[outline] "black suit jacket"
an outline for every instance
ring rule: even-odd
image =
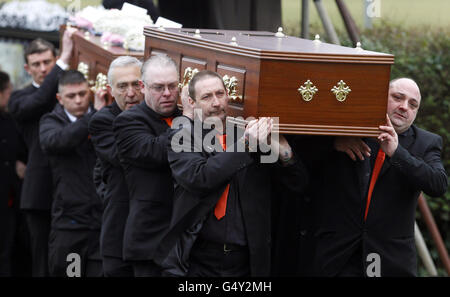
[[[54,189],[54,199],[52,207],[52,229],[84,229],[99,230],[102,210],[101,202],[96,192],[93,180],[93,169],[95,165],[96,157],[95,152],[88,135],[88,123],[95,110],[86,114],[73,123],[69,119],[62,106],[58,103],[52,112],[43,116],[40,123],[40,142],[43,150],[49,157],[53,175]]]
[[[12,93],[9,103],[9,111],[17,123],[28,150],[28,159],[27,168],[23,184],[21,200],[21,208],[26,209],[50,210],[52,201],[52,189],[51,172],[47,156],[43,153],[39,144],[39,121],[42,115],[52,110],[57,102],[56,98],[58,78],[64,72],[59,66],[55,65],[52,70],[46,77],[39,89],[31,85],[21,90],[16,91]]]
[[[169,127],[162,117],[146,105],[145,100],[142,103],[120,114],[114,121],[114,131],[121,161],[125,171],[125,177],[129,191],[130,199],[130,207],[124,235],[123,255],[125,260],[153,260],[154,252],[162,237],[166,232],[170,222],[173,194],[173,184],[167,157],[167,148]],[[177,109],[174,116],[180,114]]]
[[[17,206],[20,201],[20,181],[15,169],[17,160],[21,160],[22,162],[26,162],[26,151],[25,146],[18,132],[14,121],[11,116],[7,113],[0,111],[0,189],[0,216],[4,213],[4,211],[13,205],[10,205],[10,199],[14,206]]]
[[[317,241],[315,265],[317,274],[331,276],[338,274],[356,249],[362,245],[363,254],[364,274],[372,260],[367,261],[367,256],[372,253],[377,253],[380,257],[381,276],[416,276],[416,257],[414,235],[415,212],[418,198],[421,191],[431,196],[443,195],[447,188],[447,176],[441,161],[442,138],[412,125],[404,137],[399,137],[399,145],[392,158],[386,157],[374,188],[366,222],[364,218],[368,188],[371,172],[369,157],[364,161],[353,161],[344,153],[334,151],[326,161],[322,178],[322,186],[316,189],[316,231]],[[376,141],[368,138],[367,143]]]
[[[172,147],[168,145],[168,156],[173,177],[176,182],[171,228],[158,250],[158,260],[170,275],[183,275],[185,264],[181,262],[188,258],[189,249],[196,237],[184,239],[209,213],[213,211],[225,188],[232,178],[237,178],[239,186],[239,196],[250,255],[250,270],[252,276],[266,276],[270,275],[272,242],[271,235],[271,190],[274,183],[281,183],[285,195],[289,191],[291,196],[299,196],[308,182],[308,175],[301,161],[297,160],[293,165],[284,168],[277,164],[260,164],[260,155],[255,153],[239,152],[207,152],[203,146],[203,137],[211,131],[203,130],[202,139],[195,141],[194,130],[188,125],[182,130],[174,130],[172,136],[178,133],[184,133],[185,139],[190,136],[193,152],[175,152]],[[280,198],[281,192],[275,199]]]
[[[105,189],[103,195],[103,204],[104,210],[102,218],[102,223],[100,239],[100,249],[102,255],[122,258],[123,252],[123,245],[124,231],[129,209],[129,195],[126,183],[123,169],[120,164],[119,156],[115,138],[113,131],[113,123],[115,118],[122,112],[115,101],[112,104],[102,109],[92,116],[89,125],[90,136],[100,162],[101,174]]]

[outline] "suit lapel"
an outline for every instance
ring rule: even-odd
[[[378,177],[378,179],[385,174],[390,167],[391,167],[390,163],[387,159],[386,157],[384,161]]]
[[[366,158],[362,161],[356,161],[356,168],[361,196],[364,200],[365,199],[367,192],[371,176],[371,171],[370,158]],[[372,151],[374,150],[374,145],[371,141],[370,139],[364,139],[367,145],[368,144]]]
[[[415,133],[414,126],[410,127],[405,136],[401,137],[399,137],[399,144],[403,147],[408,150],[412,145],[415,141]]]

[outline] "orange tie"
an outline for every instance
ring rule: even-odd
[[[168,125],[170,128],[172,125],[173,117],[165,117],[167,118],[162,118]]]
[[[364,221],[366,220],[371,200],[372,192],[383,164],[383,163],[385,159],[385,154],[380,148],[378,152],[373,170],[368,193],[366,207],[365,212]]]
[[[228,184],[225,189],[222,195],[217,203],[215,207],[214,213],[217,219],[219,220],[225,216],[226,211],[227,199],[229,191],[230,185],[231,184]],[[221,144],[224,151],[226,150],[226,136],[225,134],[223,135],[216,135],[219,140]]]

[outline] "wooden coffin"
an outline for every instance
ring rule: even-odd
[[[106,83],[106,76],[111,62],[117,57],[126,55],[135,57],[143,61],[144,52],[133,51],[129,51],[121,47],[115,46],[109,46],[101,43],[99,36],[92,35],[87,32],[79,29],[73,36],[74,44],[74,54],[70,64],[70,69],[77,69],[85,75],[93,89],[104,86]],[[64,29],[63,27],[61,30],[61,41]],[[109,104],[113,98],[109,98]]]
[[[166,53],[178,63],[180,74],[180,81],[187,80],[187,76],[195,69],[200,70],[206,69],[216,71],[223,76],[230,95],[229,116],[256,117],[266,116],[279,117],[279,129],[281,133],[300,134],[372,136],[378,136],[378,125],[385,123],[390,69],[395,59],[392,55],[364,50],[360,48],[351,48],[288,36],[278,37],[276,33],[266,32],[218,30],[167,29],[144,27],[144,33],[146,37],[145,58],[153,54]]]

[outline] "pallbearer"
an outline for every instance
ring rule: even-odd
[[[57,97],[59,102],[51,112],[43,116],[40,122],[39,132],[40,142],[42,149],[49,159],[53,178],[53,196],[51,229],[49,241],[49,268],[51,276],[68,276],[68,259],[76,259],[73,265],[79,264],[81,276],[102,276],[102,267],[99,252],[99,241],[102,207],[100,199],[96,193],[93,181],[93,173],[96,157],[88,132],[88,123],[94,113],[103,107],[105,102],[96,98],[94,106],[90,106],[89,99],[90,90],[86,80],[80,72],[73,70],[69,70],[62,75],[59,81]]]
[[[124,171],[120,163],[118,151],[113,130],[113,122],[118,115],[143,101],[144,97],[141,91],[140,75],[142,63],[134,57],[126,56],[121,56],[112,61],[108,73],[108,89],[115,101],[110,105],[96,113],[92,118],[89,125],[89,129],[96,152],[100,161],[101,173],[105,188],[103,204],[104,208],[100,241],[100,246],[105,276],[118,277],[134,276],[132,265],[127,263],[123,259],[123,246],[124,232],[129,210],[129,193],[125,180]],[[96,96],[105,97],[107,94],[107,90],[98,90]]]
[[[276,184],[286,193],[293,197],[300,196],[308,182],[308,175],[300,159],[294,155],[289,144],[283,136],[279,136],[279,143],[271,143],[277,151],[273,160],[263,158],[262,152],[251,145],[257,141],[260,148],[271,134],[274,125],[270,118],[262,118],[249,122],[244,131],[235,131],[235,127],[225,125],[229,98],[221,76],[211,71],[200,71],[194,76],[189,84],[189,101],[183,101],[183,109],[195,108],[193,122],[186,118],[184,127],[173,132],[168,154],[169,162],[173,177],[176,182],[174,201],[174,208],[171,228],[159,249],[158,258],[164,268],[164,275],[171,276],[231,277],[254,276],[269,276],[271,261],[271,189]],[[279,193],[274,199],[280,199],[284,193]],[[270,137],[273,142],[277,139]],[[214,127],[209,123],[214,122]]]
[[[142,79],[141,90],[145,98],[143,102],[132,108],[121,113],[114,121],[114,132],[121,162],[125,172],[125,178],[129,189],[130,199],[130,209],[124,236],[124,259],[133,263],[135,276],[160,276],[160,268],[154,263],[154,252],[169,225],[172,212],[173,186],[172,179],[167,157],[168,136],[172,119],[181,114],[177,107],[176,102],[179,94],[177,66],[172,59],[165,55],[155,55],[145,62],[142,71]]]

